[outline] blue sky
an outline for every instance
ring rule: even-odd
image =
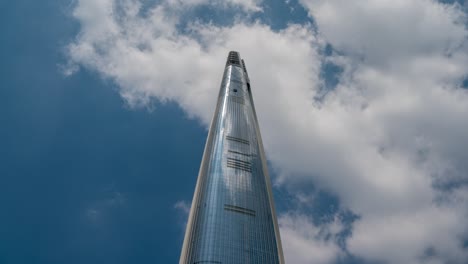
[[[293,1],[228,0],[152,1],[122,0],[28,1],[0,1],[0,106],[0,234],[0,263],[176,263],[180,253],[187,207],[191,199],[226,55],[229,50],[238,50],[246,61],[272,176],[281,232],[287,263],[465,263],[468,258],[467,201],[468,115],[468,59],[467,4],[462,1],[371,1],[309,0]]]
[[[125,106],[112,83],[104,81],[95,74],[84,70],[66,79],[57,66],[65,62],[63,47],[78,31],[78,24],[66,15],[67,6],[59,1],[37,2],[17,1],[2,5],[3,34],[1,43],[2,63],[1,115],[2,126],[1,133],[0,198],[2,211],[1,216],[0,263],[175,263],[178,258],[182,236],[183,217],[173,208],[177,200],[191,200],[206,133],[205,129],[185,115],[174,103],[157,106],[157,111],[132,110]]]

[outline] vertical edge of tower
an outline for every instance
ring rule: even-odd
[[[201,193],[201,189],[205,180],[206,175],[205,171],[207,168],[207,164],[206,159],[210,156],[211,152],[214,133],[213,131],[216,125],[215,122],[217,122],[217,116],[219,112],[220,104],[218,100],[211,122],[210,127],[205,145],[203,154],[201,164],[198,175],[194,193],[187,222],[185,234],[180,257],[179,264],[189,264],[190,255],[191,251],[193,235],[194,229],[193,231],[194,222],[197,218],[198,208],[200,203]],[[222,92],[222,89],[220,89],[218,97],[219,98]]]
[[[258,142],[260,150],[260,152],[264,174],[268,195],[271,213],[272,213],[272,217],[274,228],[276,240],[278,255],[280,264],[284,264],[285,262],[282,248],[282,244],[278,224],[276,211],[274,203],[273,194],[271,186],[272,185],[267,166],[266,162],[266,158],[265,154],[257,116],[253,100],[253,96],[251,91],[250,82],[246,68],[244,60],[242,60],[242,64],[247,82],[249,98],[252,108],[253,113],[255,120],[256,129],[255,129]]]

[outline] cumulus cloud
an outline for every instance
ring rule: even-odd
[[[441,55],[449,52],[460,45],[464,40],[466,33],[464,26],[466,17],[459,5],[444,5],[432,0],[413,0],[379,1],[359,0],[354,2],[342,0],[300,0],[308,9],[310,14],[316,19],[319,29],[334,46],[341,50],[351,53],[363,55],[368,63],[385,64],[404,59],[409,55],[410,59],[421,54],[432,55]]]
[[[286,253],[286,259],[287,263],[302,264],[307,264],[314,263],[319,264],[332,263],[344,253],[337,243],[337,237],[343,228],[339,220],[337,219],[330,223],[319,226],[314,225],[307,216],[299,214],[288,213],[283,215],[279,219],[279,224],[281,228],[281,237],[283,245],[283,249]]]
[[[179,201],[174,204],[174,208],[181,211],[184,215],[188,217],[188,215],[190,211],[190,203],[186,201]]]
[[[163,3],[167,4],[173,8],[184,9],[188,7],[192,7],[202,5],[208,5],[212,6],[216,8],[239,8],[247,12],[257,12],[262,11],[261,4],[262,0],[167,0]]]
[[[97,72],[116,83],[122,96],[130,106],[149,106],[153,100],[177,102],[189,115],[207,125],[211,119],[226,54],[230,50],[239,50],[246,61],[265,145],[268,155],[279,175],[275,184],[289,187],[294,194],[294,183],[311,183],[340,197],[341,206],[359,215],[342,250],[334,240],[321,236],[325,230],[332,236],[337,234],[331,223],[316,226],[302,214],[284,214],[280,219],[286,257],[293,263],[331,263],[345,251],[368,260],[389,263],[463,263],[468,257],[462,242],[468,235],[467,215],[468,189],[463,183],[468,180],[468,121],[468,91],[460,87],[468,72],[467,17],[459,4],[444,4],[429,0],[389,1],[301,0],[316,24],[290,25],[278,32],[263,23],[237,20],[229,27],[194,20],[181,30],[179,23],[186,7],[165,0],[143,13],[141,3],[135,0],[79,0],[72,15],[81,23],[81,30],[75,41],[68,46],[70,65],[83,67]],[[321,69],[325,62],[342,67],[337,86],[325,92]],[[260,1],[229,1],[247,12],[257,9],[245,6],[259,6]],[[327,42],[336,49],[330,56],[322,52]],[[221,6],[212,1],[189,1],[192,5],[209,4]]]
[[[257,64],[251,66],[268,65],[273,69],[280,68],[285,72],[285,65],[291,66],[305,74],[310,67],[300,70],[300,66],[313,57],[303,57],[313,50],[308,43],[313,37],[310,33],[310,28],[292,26],[281,32],[272,32],[270,28],[259,23],[249,24],[239,23],[232,27],[218,27],[211,25],[205,25],[195,22],[189,25],[189,34],[180,34],[176,25],[181,14],[170,13],[171,8],[164,5],[155,6],[144,18],[139,12],[139,2],[129,0],[119,4],[115,1],[108,0],[106,4],[96,4],[92,1],[80,1],[73,14],[82,24],[82,30],[76,42],[71,44],[68,48],[69,55],[74,63],[99,71],[104,77],[112,79],[120,85],[122,95],[131,106],[148,105],[153,98],[162,101],[172,100],[178,102],[191,116],[200,118],[206,125],[211,118],[214,104],[213,95],[217,93],[223,62],[228,51],[234,47],[240,51],[253,56],[251,60]],[[285,54],[278,56],[281,50],[299,48],[291,59]],[[93,19],[87,17],[94,12],[99,18],[98,27],[93,27]],[[301,77],[299,73],[289,73],[293,78],[298,77],[297,84],[307,76]],[[268,50],[260,54],[252,47],[256,46]],[[299,56],[303,63],[294,62]],[[272,73],[263,71],[263,77]],[[264,56],[277,53],[277,56]],[[285,64],[283,58],[290,62]],[[262,61],[254,60],[261,57]],[[300,52],[305,48],[306,53]],[[88,9],[94,10],[88,13]],[[276,42],[273,46],[271,42]]]
[[[460,85],[467,73],[468,49],[466,25],[466,15],[457,4],[449,5],[431,1],[302,1],[316,21],[321,35],[344,55],[335,55],[335,60],[345,69],[337,89],[325,101],[316,118],[324,123],[317,129],[311,129],[308,133],[316,133],[319,150],[309,150],[310,160],[305,159],[296,167],[316,172],[315,179],[339,194],[345,204],[362,217],[355,224],[352,237],[347,241],[349,252],[376,261],[384,261],[390,263],[426,263],[427,249],[432,249],[435,255],[431,257],[431,261],[463,263],[468,257],[461,238],[467,234],[466,186],[455,184],[457,190],[442,187],[452,182],[466,182],[468,169],[466,165],[468,138],[468,123],[463,121],[468,112],[468,94]],[[459,202],[438,203],[439,199],[453,199]],[[340,165],[330,167],[330,162]]]

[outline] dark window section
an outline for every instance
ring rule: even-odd
[[[214,264],[220,264],[223,262],[217,261],[198,261],[193,263],[196,264],[209,263]]]
[[[226,66],[233,64],[236,65],[241,66],[240,58],[238,52],[232,51],[230,51],[228,56],[226,64]]]
[[[250,82],[249,78],[245,64],[244,60],[241,60],[243,70],[244,70],[246,82],[248,87],[248,90],[250,90]]]
[[[234,162],[243,164],[247,166],[251,166],[251,162],[237,159],[235,158],[231,158],[229,157],[227,158],[228,162]]]
[[[246,154],[241,152],[230,150],[228,150],[228,152],[241,155],[249,157],[252,155],[250,154]]]
[[[228,168],[231,168],[244,171],[252,173],[250,172],[252,171],[251,168],[242,166],[240,166],[242,165],[229,163],[227,165]]]
[[[249,145],[249,141],[244,139],[239,138],[230,136],[226,136],[226,139],[229,140],[240,143],[244,144]]]
[[[237,89],[232,89],[234,90],[232,91],[237,93]]]
[[[247,72],[244,60],[243,59],[241,60],[243,69],[246,74]]]
[[[252,166],[250,162],[244,161],[237,159],[231,158],[227,158],[227,167],[241,170],[249,172],[253,171],[252,170]]]
[[[256,212],[253,210],[237,206],[231,205],[229,205],[225,204],[224,207],[225,210],[239,213],[247,215],[254,216],[256,215]]]

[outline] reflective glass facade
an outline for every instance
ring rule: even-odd
[[[267,170],[266,161],[251,92],[250,83],[244,63],[237,52],[230,52],[226,65],[215,112],[208,136],[190,213],[180,260],[180,264],[255,264],[260,263],[265,264],[284,263],[279,233],[273,201],[270,181]]]

